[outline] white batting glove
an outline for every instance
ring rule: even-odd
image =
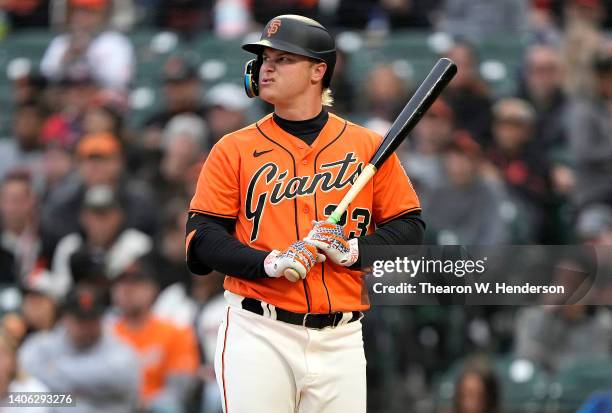
[[[323,221],[312,221],[313,228],[304,240],[305,242],[314,246],[322,252],[333,262],[339,265],[348,267],[354,264],[357,260],[359,256],[358,243],[356,238],[348,239],[344,234],[343,228],[339,225]]]
[[[314,265],[325,260],[325,256],[319,253],[315,247],[302,241],[297,241],[291,245],[284,251],[273,250],[266,258],[264,262],[264,267],[266,274],[270,277],[276,278],[284,276],[290,281],[294,282],[300,279],[305,278],[307,274]],[[294,272],[287,272],[288,268],[294,270]]]

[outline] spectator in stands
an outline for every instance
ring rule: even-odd
[[[571,365],[575,361],[590,357],[608,357],[610,353],[610,345],[612,338],[612,316],[609,309],[602,307],[579,305],[575,304],[524,308],[518,313],[515,328],[515,343],[514,354],[518,357],[527,358],[553,373],[564,367]],[[563,267],[559,267],[558,271],[562,271]]]
[[[422,29],[430,28],[439,15],[443,1],[437,0],[380,0],[380,7],[387,16],[391,29],[399,28]]]
[[[61,143],[71,148],[76,144],[83,134],[83,116],[85,110],[99,91],[98,85],[93,80],[87,72],[82,73],[78,72],[68,73],[57,83],[53,83],[49,90],[50,97],[48,100],[52,103],[50,107],[53,112],[53,114],[47,118],[43,126],[43,136],[51,136],[55,139],[60,139]]]
[[[179,114],[189,112],[195,113],[201,115],[204,108],[200,99],[201,93],[201,85],[196,66],[188,59],[177,55],[169,58],[163,67],[163,78],[162,78],[165,108],[153,115],[144,123],[148,126],[155,126],[163,129],[171,118]]]
[[[361,1],[339,0],[340,1],[319,8],[322,21],[331,20],[335,26],[360,29],[390,30],[400,28],[430,28],[438,15],[442,1],[436,0],[382,0],[377,2],[369,1]]]
[[[557,149],[564,144],[564,136],[562,122],[558,122],[562,117],[566,102],[566,98],[563,89],[563,70],[560,50],[552,46],[544,45],[532,45],[525,53],[524,81],[516,96],[531,104],[536,113],[536,121],[533,132],[536,145],[543,152],[547,154],[551,150]]]
[[[334,3],[329,4],[336,7],[324,7],[320,8],[320,12],[321,16],[318,20],[327,27],[326,20],[330,20],[334,23],[328,26],[335,26],[341,28],[348,28],[361,29],[366,28],[371,17],[375,15],[376,4],[372,2],[366,1],[340,0]]]
[[[573,194],[575,203],[579,206],[600,202],[612,204],[612,151],[612,50],[601,56],[595,61],[595,68],[597,75],[597,95],[593,98],[586,98],[576,99],[571,102],[566,118],[567,132],[569,136],[570,150],[575,161],[577,178],[577,185]]]
[[[194,391],[195,379],[199,363],[198,349],[194,333],[191,327],[180,327],[168,321],[163,320],[152,314],[152,306],[158,292],[157,275],[149,257],[143,257],[124,270],[115,280],[112,287],[112,301],[118,313],[118,317],[113,323],[112,327],[114,332],[140,355],[142,380],[140,388],[141,404],[145,411],[162,411],[183,412]]]
[[[214,1],[210,0],[157,0],[154,9],[154,21],[156,26],[160,28],[177,32],[188,39],[201,31],[212,29],[212,12],[214,9]]]
[[[275,0],[254,0],[250,2],[251,12],[255,21],[263,26],[270,20],[276,16],[286,14],[287,10],[291,10],[292,14],[296,14],[315,19],[317,19],[319,2],[318,0],[285,0],[281,1]]]
[[[533,141],[533,132],[536,119],[535,112],[529,103],[517,98],[505,98],[496,103],[494,107],[493,140],[488,156],[492,162],[499,170],[500,178],[508,187],[510,197],[531,224],[533,231],[530,237],[540,237],[543,223],[545,202],[548,194],[547,178],[548,170],[546,159],[542,154],[534,150]]]
[[[126,126],[126,116],[128,113],[128,102],[125,95],[111,90],[102,90],[97,93],[87,105],[82,117],[82,126],[84,134],[92,134],[109,133],[118,138],[122,144],[124,151],[126,174],[134,176],[141,167],[143,157],[138,135],[133,133]]]
[[[105,308],[99,296],[91,289],[74,290],[67,299],[61,324],[52,331],[34,335],[25,342],[19,352],[19,360],[25,371],[40,380],[54,392],[70,393],[74,399],[79,411],[96,412],[132,412],[136,401],[139,378],[137,357],[131,349],[103,328],[102,316]]]
[[[534,45],[526,50],[525,59],[524,79],[518,93],[518,97],[522,98],[531,104],[536,113],[536,118],[533,131],[533,151],[539,154],[538,157],[545,160],[550,166],[550,184],[552,190],[546,201],[547,208],[546,217],[561,217],[557,219],[546,218],[545,222],[548,228],[542,228],[547,238],[541,241],[545,243],[567,242],[568,229],[572,225],[561,218],[567,214],[560,213],[568,204],[575,187],[576,178],[567,144],[567,135],[564,122],[560,121],[564,117],[568,101],[563,89],[563,75],[562,58],[559,48],[547,45]]]
[[[25,328],[25,335],[20,339],[22,340],[31,334],[41,331],[49,331],[53,329],[60,315],[60,297],[53,294],[53,289],[51,285],[53,279],[47,270],[42,270],[37,273],[32,274],[25,280],[21,284],[22,297],[21,308],[21,314]]]
[[[135,229],[129,228],[130,223],[127,219],[118,194],[112,187],[100,185],[90,187],[86,192],[79,218],[82,230],[68,235],[61,239],[57,246],[53,259],[51,269],[55,279],[54,286],[60,295],[64,294],[76,283],[84,278],[96,284],[91,278],[99,275],[85,263],[86,268],[76,266],[79,274],[75,274],[75,265],[74,256],[78,254],[91,257],[90,263],[101,263],[107,278],[112,280],[128,265],[135,259],[150,252],[152,248],[152,241],[150,237]],[[97,274],[88,276],[92,271]]]
[[[245,35],[252,25],[251,19],[251,15],[249,10],[250,2],[242,0],[216,0],[214,8],[214,32],[217,37],[223,39],[227,39],[236,38]]]
[[[43,225],[58,239],[69,233],[78,231],[79,227],[78,217],[83,197],[88,189],[97,185],[107,185],[112,187],[117,193],[123,205],[125,217],[130,226],[150,235],[154,235],[156,231],[157,220],[154,209],[149,207],[156,204],[153,198],[153,191],[147,183],[130,178],[125,171],[125,161],[122,145],[116,137],[107,133],[87,135],[83,137],[76,148],[76,157],[78,169],[77,179],[68,179],[61,188],[57,188],[47,200],[43,215]]]
[[[35,102],[46,110],[47,107],[46,90],[48,86],[46,79],[39,73],[37,71],[30,68],[30,70],[24,72],[21,76],[17,76],[13,81],[11,99],[14,106],[19,106],[31,102]]]
[[[412,134],[409,147],[404,151],[405,155],[401,157],[404,166],[411,179],[412,183],[416,186],[421,197],[426,197],[428,193],[440,187],[444,182],[443,150],[454,140],[456,131],[454,127],[455,122],[453,110],[442,98],[438,98],[416,126]]]
[[[224,275],[218,272],[213,272],[204,277],[191,274],[188,284],[177,282],[169,286],[160,292],[153,308],[153,313],[158,317],[186,327],[195,326],[201,358],[201,365],[198,372],[198,377],[203,384],[202,405],[203,412],[222,412],[222,401],[217,386],[214,371],[214,358],[219,326],[226,309],[226,304],[223,294],[223,283]]]
[[[560,43],[561,36],[560,19],[558,15],[559,2],[554,2],[547,0],[535,0],[531,2],[531,8],[529,18],[529,28],[532,34],[535,43],[549,44],[550,45]]]
[[[156,313],[170,318],[185,324],[192,325],[195,319],[195,314],[192,310],[205,302],[209,295],[205,293],[203,297],[197,298],[198,294],[194,292],[194,297],[190,297],[192,290],[202,285],[199,280],[206,277],[197,277],[192,275],[185,266],[184,248],[181,241],[184,236],[184,231],[187,218],[185,210],[189,203],[188,198],[177,198],[169,202],[164,212],[164,223],[159,244],[159,257],[155,257],[159,284],[161,292],[155,304]],[[178,303],[182,300],[170,300],[175,304],[165,305],[169,302],[162,297],[169,291],[171,296],[179,295],[185,298],[182,303]],[[190,310],[182,311],[178,310],[184,303]],[[193,305],[194,298],[199,305]],[[188,318],[184,314],[189,314]]]
[[[28,1],[14,0],[7,0],[0,3],[2,9],[6,12],[11,30],[17,30],[25,28],[44,27],[49,27],[49,6],[50,0],[32,0]]]
[[[591,204],[579,212],[576,221],[575,233],[579,241],[583,244],[595,247],[597,255],[598,274],[612,274],[612,251],[609,247],[612,243],[612,206],[605,204]],[[590,302],[605,304],[612,302],[612,280],[608,277],[599,277],[595,280],[596,286],[589,291],[589,296]]]
[[[351,68],[351,56],[339,47],[336,52],[336,61],[330,87],[334,101],[333,104],[333,112],[344,117],[350,117],[358,105],[355,98],[357,92],[355,89],[354,77]]]
[[[135,1],[140,2],[139,0],[108,0],[108,27],[123,32],[130,30],[138,17],[136,8]],[[51,0],[51,13],[52,23],[55,29],[60,29],[66,26],[70,18],[70,9],[67,5],[68,0]]]
[[[601,23],[605,15],[601,0],[569,0],[564,3],[563,13],[565,26],[562,43],[564,67],[564,84],[566,92],[573,97],[592,97],[597,94],[597,90],[595,75],[592,64],[603,44],[605,37],[601,29]]]
[[[191,296],[201,304],[196,320],[196,324],[202,359],[202,364],[199,374],[204,384],[202,403],[204,411],[218,412],[222,411],[222,400],[221,395],[216,387],[216,381],[214,371],[214,359],[220,321],[223,317],[226,306],[222,287],[224,274],[214,272],[204,277],[198,276],[193,279],[193,284],[191,288]]]
[[[8,171],[17,167],[29,169],[32,173],[40,175],[40,163],[42,158],[43,148],[41,137],[41,130],[45,117],[43,109],[33,102],[30,102],[19,105],[16,109],[12,119],[12,137],[9,139],[0,139],[0,180],[4,177]]]
[[[57,82],[53,84],[58,90],[59,97],[58,102],[59,106],[55,110],[63,115],[66,121],[73,124],[77,132],[82,133],[82,117],[85,110],[93,101],[102,89],[100,84],[96,80],[90,70],[81,68],[70,68]]]
[[[109,133],[121,138],[123,134],[123,127],[124,115],[127,109],[125,101],[121,95],[114,92],[106,90],[98,93],[94,96],[91,102],[87,105],[83,115],[83,130],[85,134]]]
[[[392,122],[399,114],[406,102],[408,93],[405,81],[397,75],[392,66],[380,64],[373,68],[368,74],[366,82],[366,94],[364,102],[367,116],[374,118],[378,118]]]
[[[510,36],[523,34],[527,27],[529,1],[525,0],[445,0],[441,15],[439,29],[454,36],[468,39],[473,42],[478,42],[494,34]]]
[[[33,273],[41,269],[47,268],[53,248],[50,237],[43,233],[39,225],[38,208],[38,201],[31,177],[27,172],[15,171],[6,176],[0,185],[0,248],[8,258],[0,268],[0,280],[16,283],[20,282]]]
[[[69,14],[67,26],[67,32],[58,36],[52,40],[41,61],[41,72],[47,77],[53,80],[59,80],[69,71],[77,70],[90,72],[95,81],[105,88],[126,91],[132,78],[134,69],[134,52],[130,41],[121,33],[108,29],[109,0],[68,0]]]
[[[31,274],[25,279],[20,281],[19,286],[21,298],[19,307],[4,314],[0,320],[0,330],[4,330],[19,344],[26,340],[30,335],[43,331],[50,331],[55,327],[60,315],[60,302],[58,297],[53,294],[54,290],[51,285],[53,278],[47,270],[39,270]]]
[[[152,115],[144,122],[145,130],[142,139],[144,148],[154,150],[158,149],[161,143],[163,130],[171,119],[178,114],[191,113],[204,118],[206,110],[201,101],[201,83],[197,73],[196,67],[187,59],[180,56],[172,56],[166,63],[163,68],[163,101],[164,105],[162,109]]]
[[[161,214],[162,225],[157,245],[155,258],[158,277],[158,282],[161,292],[167,287],[174,284],[179,284],[188,291],[192,281],[192,276],[185,265],[184,248],[184,243],[180,242],[184,235],[187,216],[184,209],[188,207],[189,201],[189,197],[178,197],[165,202]]]
[[[203,411],[221,412],[221,403],[214,373],[213,365],[218,328],[226,307],[222,292],[223,275],[216,272],[203,277],[191,274],[185,266],[183,241],[186,218],[185,210],[188,204],[188,199],[170,201],[167,209],[165,223],[162,230],[160,246],[160,255],[155,264],[159,278],[160,291],[152,310],[156,316],[185,327],[195,326],[202,363],[197,376],[204,382],[203,397]]]
[[[42,166],[44,181],[44,187],[41,196],[41,203],[45,204],[47,199],[53,197],[54,191],[67,185],[67,181],[71,179],[78,180],[78,177],[74,170],[74,164],[73,153],[68,128],[59,123],[47,123],[43,129],[42,134],[42,139],[44,146],[44,150]]]
[[[203,412],[222,412],[222,403],[216,382],[214,371],[214,358],[219,326],[226,308],[222,287],[224,275],[216,271],[204,277],[189,274],[188,283],[176,282],[162,290],[156,300],[152,311],[158,317],[174,323],[179,326],[190,327],[195,326],[201,358],[201,365],[198,371],[198,377],[203,384],[202,400]]]
[[[155,316],[173,323],[180,326],[187,327],[197,326],[201,321],[202,311],[203,307],[209,304],[208,301],[214,298],[218,298],[216,294],[222,293],[223,275],[219,273],[214,273],[212,277],[202,277],[189,273],[187,281],[179,280],[161,290],[156,300],[152,309]],[[208,354],[210,349],[205,347],[203,343],[200,343],[203,350]],[[201,331],[197,331],[199,341],[201,341]],[[217,321],[222,320],[223,308],[220,313],[215,313],[222,316]],[[207,360],[212,364],[214,357]],[[219,323],[217,323],[216,330],[218,330]],[[166,272],[166,276],[171,275]],[[162,270],[157,272],[161,274]]]
[[[448,177],[448,182],[432,191],[431,195],[423,199],[423,211],[427,214],[426,218],[428,229],[437,233],[437,243],[444,244],[493,245],[502,243],[507,240],[506,223],[501,214],[501,206],[504,200],[501,194],[490,184],[482,179],[480,168],[483,156],[479,145],[466,133],[458,133],[452,142],[445,148],[444,157],[444,163]],[[473,207],[478,204],[478,208]]]
[[[206,96],[206,103],[208,108],[206,119],[209,130],[210,138],[206,148],[207,151],[211,149],[213,144],[217,142],[224,135],[232,131],[240,129],[247,125],[247,111],[251,105],[252,101],[245,94],[243,88],[231,83],[223,83],[213,86]]]
[[[18,344],[16,340],[0,328],[0,405],[9,406],[7,398],[8,394],[12,393],[13,395],[18,392],[46,392],[50,390],[35,378],[27,375],[21,370],[17,360],[17,352]],[[50,407],[40,406],[23,407],[19,408],[19,412],[30,413],[46,413],[50,412]],[[13,410],[12,407],[8,407],[8,410]],[[5,411],[3,407],[1,411]]]
[[[211,146],[208,137],[209,133],[205,122],[199,117],[193,114],[182,114],[172,118],[164,130],[161,147],[162,151],[162,158],[158,170],[158,177],[156,187],[158,198],[164,204],[171,199],[178,197],[188,197],[186,181],[187,177],[187,172],[194,165],[202,162]]]
[[[576,234],[581,242],[590,245],[612,245],[612,206],[605,204],[591,204],[583,209],[577,216],[576,225]]]
[[[486,361],[482,359],[474,359],[468,361],[457,381],[455,385],[455,393],[453,399],[453,413],[499,413],[501,410],[501,396],[502,390],[499,381],[491,365]]]
[[[479,74],[479,63],[476,51],[470,44],[463,42],[457,42],[446,54],[461,68],[446,89],[444,96],[455,113],[456,124],[457,128],[468,130],[477,142],[486,147],[490,142],[491,110],[491,101],[489,87]]]

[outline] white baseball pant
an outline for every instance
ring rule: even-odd
[[[225,413],[366,413],[366,363],[363,346],[361,321],[342,324],[336,327],[317,330],[286,323],[250,312],[230,302],[219,330],[215,359],[215,370]]]

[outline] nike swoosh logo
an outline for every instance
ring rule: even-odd
[[[258,150],[254,150],[253,155],[254,157],[258,157],[272,151],[272,148],[271,150],[267,150],[259,152],[256,151]]]

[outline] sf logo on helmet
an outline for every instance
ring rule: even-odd
[[[267,36],[270,37],[275,34],[276,34],[281,25],[281,20],[277,19],[276,19],[272,21],[271,21],[268,27],[267,32]]]

